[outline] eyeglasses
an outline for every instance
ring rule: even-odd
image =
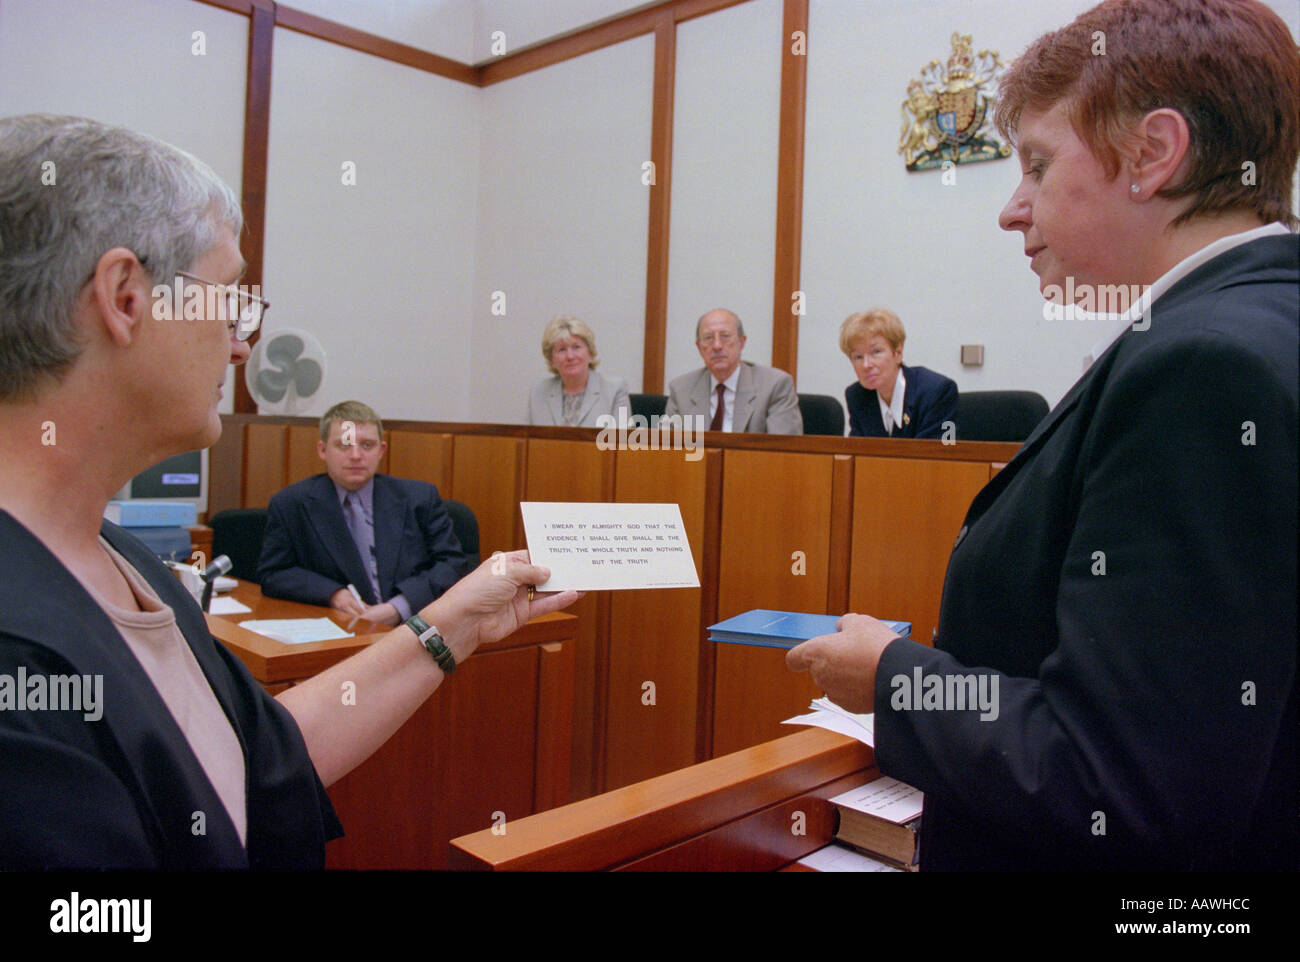
[[[264,315],[271,305],[268,301],[237,286],[217,283],[183,271],[176,271],[179,276],[209,286],[225,297],[224,310],[219,303],[217,313],[219,318],[227,320],[230,332],[238,342],[247,341],[259,329]]]
[[[729,345],[738,339],[737,335],[727,332],[715,332],[703,336],[699,338],[698,343],[705,345],[711,345],[715,343],[724,346]]]

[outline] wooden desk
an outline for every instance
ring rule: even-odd
[[[273,694],[277,694],[297,682],[313,676],[362,649],[391,629],[362,619],[354,619],[328,608],[265,597],[257,584],[240,581],[229,596],[252,608],[249,613],[206,617],[213,634],[237,655],[257,680]],[[288,645],[240,627],[240,622],[258,619],[315,618],[327,617],[356,637],[296,645]]]
[[[452,867],[487,870],[606,870],[695,871],[718,870],[765,871],[780,869],[831,842],[835,818],[828,798],[878,777],[871,748],[847,737],[811,727],[772,741],[508,824],[504,834],[482,831],[452,840]]]
[[[854,611],[913,622],[913,639],[929,644],[937,621],[948,556],[971,499],[1018,450],[1017,444],[904,439],[765,435],[707,432],[694,461],[673,450],[608,450],[593,428],[389,421],[387,468],[394,474],[436,483],[442,495],[465,502],[479,519],[482,554],[523,546],[519,501],[673,502],[679,504],[701,580],[700,589],[593,593],[572,608],[581,617],[576,649],[572,798],[586,797],[783,736],[780,720],[802,711],[818,691],[807,676],[788,672],[782,650],[708,644],[706,626],[754,607],[836,614]],[[320,470],[315,419],[223,414],[225,430],[211,454],[210,509],[262,506],[284,486]],[[647,681],[656,686],[653,705],[643,698]]]
[[[493,824],[501,819],[516,819],[569,801],[576,616],[559,612],[538,617],[509,637],[480,647],[372,757],[328,790],[347,835],[327,846],[327,867],[353,869],[438,869],[447,867],[448,842],[454,836]],[[389,629],[347,617],[319,607],[263,597],[258,586],[241,582],[233,596],[253,609],[249,614],[207,617],[210,629],[272,694],[312,676],[363,648]],[[240,627],[239,622],[254,618],[324,617],[358,634],[354,638],[288,646]]]

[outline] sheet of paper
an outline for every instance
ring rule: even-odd
[[[538,588],[544,591],[699,587],[699,580],[679,509],[677,504],[524,502],[520,505],[531,562],[550,568],[552,578]]]
[[[830,800],[833,803],[882,818],[897,824],[903,824],[921,816],[923,804],[923,793],[914,787],[888,777],[881,777],[871,782],[848,791]]]
[[[845,846],[830,844],[798,860],[800,864],[820,872],[902,872],[903,870],[872,858]]]
[[[874,715],[870,713],[853,713],[835,703],[825,696],[813,700],[810,704],[810,708],[838,714],[874,732]]]
[[[351,633],[345,631],[327,617],[313,619],[273,619],[251,620],[240,622],[240,626],[286,644],[297,644],[354,637]]]
[[[246,613],[251,612],[251,608],[230,597],[215,597],[211,599],[209,613],[216,615],[226,615]]]
[[[821,710],[784,720],[781,724],[802,725],[820,727],[858,740],[869,746],[874,747],[874,732],[872,727],[864,725],[843,714]],[[873,715],[855,717],[873,719]]]

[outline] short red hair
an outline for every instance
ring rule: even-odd
[[[1175,109],[1186,119],[1190,133],[1191,169],[1183,182],[1160,190],[1162,197],[1192,196],[1192,203],[1173,223],[1232,210],[1250,210],[1267,222],[1297,223],[1291,210],[1292,178],[1300,151],[1300,55],[1285,23],[1259,0],[1107,0],[1067,25],[1036,40],[1002,77],[995,117],[999,130],[1013,143],[1023,110],[1044,111],[1064,101],[1074,129],[1112,178],[1119,173],[1122,151],[1131,144],[1131,128],[1145,113],[1164,107]],[[1246,162],[1253,162],[1254,177],[1246,184]]]

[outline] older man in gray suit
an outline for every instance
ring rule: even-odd
[[[708,419],[708,430],[784,434],[803,434],[803,424],[792,379],[789,374],[773,368],[740,361],[746,339],[741,321],[732,311],[715,309],[704,314],[697,323],[696,345],[706,367],[681,376],[671,381],[665,414],[701,415]]]

